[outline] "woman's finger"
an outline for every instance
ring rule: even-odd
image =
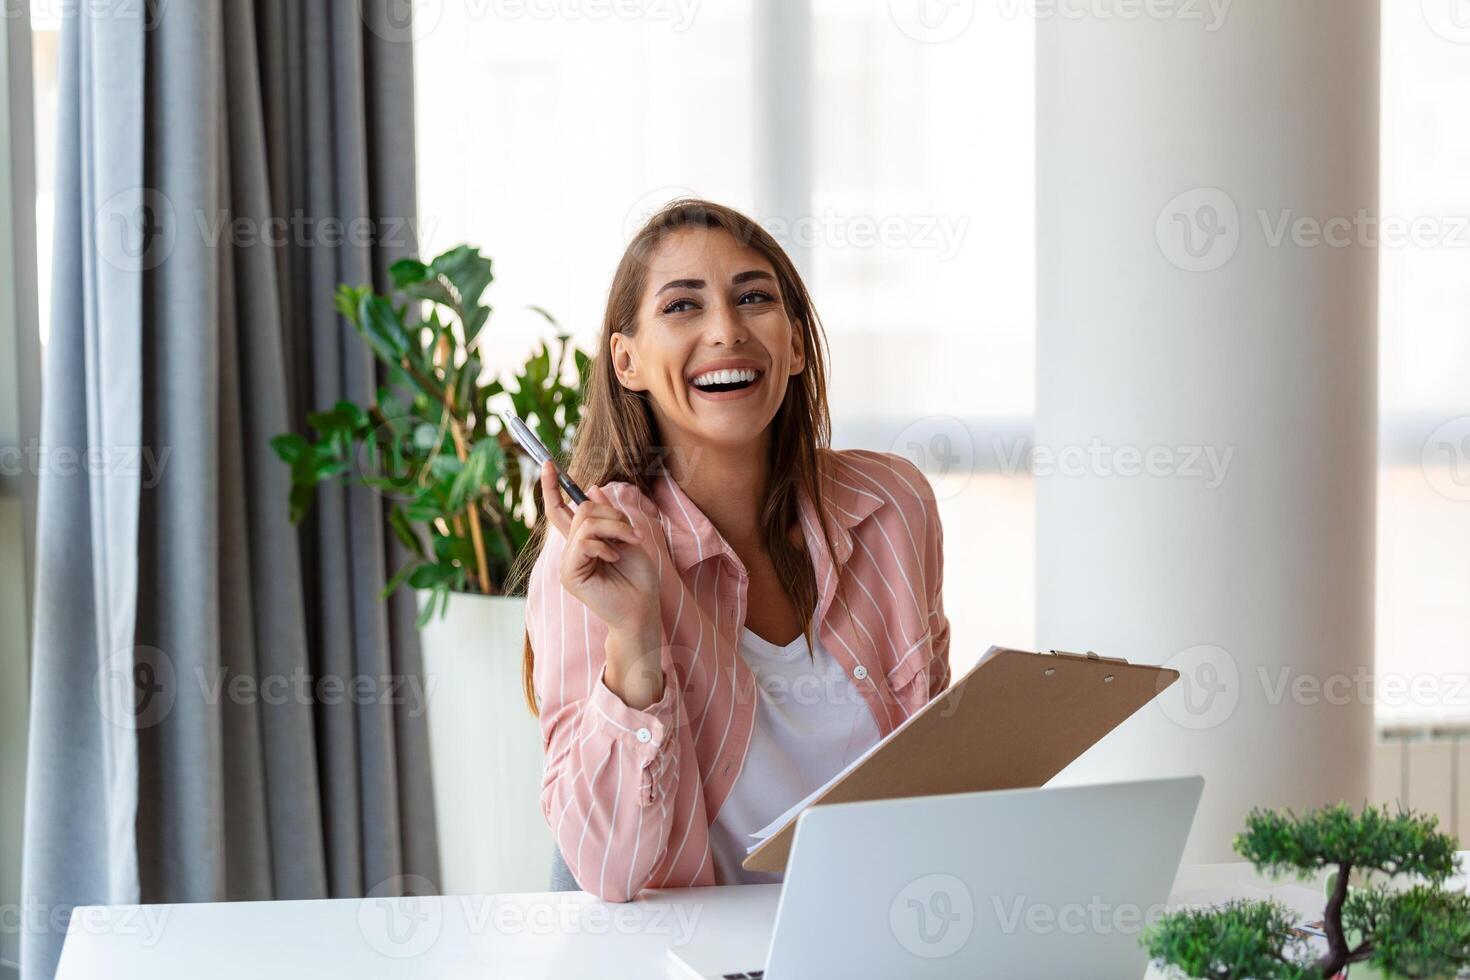
[[[573,567],[584,568],[588,562],[599,560],[610,563],[618,561],[621,557],[617,549],[607,542],[597,538],[589,538],[570,545],[566,554]]]
[[[597,519],[626,522],[621,511],[608,505],[596,503],[589,499],[586,503],[579,505],[574,512],[573,523],[574,529],[579,523],[589,520]]]
[[[582,536],[606,540],[618,540],[637,545],[641,539],[635,529],[625,521],[603,518],[586,518],[578,521],[573,530],[573,536]]]
[[[566,537],[570,536],[574,514],[571,508],[563,502],[561,489],[558,483],[554,464],[548,460],[541,468],[540,477],[543,506],[548,520]]]
[[[611,510],[611,516],[631,527],[639,540],[643,538],[643,532],[630,517],[614,505],[602,486],[593,486],[588,493],[590,500],[598,503],[599,513],[604,509]]]

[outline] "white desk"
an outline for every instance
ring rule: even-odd
[[[765,944],[774,919],[779,885],[762,885],[647,892],[633,903],[602,903],[581,892],[426,898],[304,901],[78,908],[74,910],[57,977],[61,980],[154,980],[161,977],[266,978],[270,980],[330,976],[362,978],[632,978],[663,978],[666,948],[691,941]],[[1320,890],[1262,882],[1246,864],[1186,868],[1178,876],[1172,901],[1190,903],[1273,894],[1303,913],[1320,913]]]

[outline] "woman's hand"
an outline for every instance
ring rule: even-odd
[[[661,631],[658,569],[641,530],[632,525],[598,486],[588,489],[588,500],[574,510],[563,501],[554,466],[549,462],[541,468],[542,496],[548,519],[566,539],[559,576],[563,586],[607,625],[605,683],[631,707],[643,709],[662,697]]]

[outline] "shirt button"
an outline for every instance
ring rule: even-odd
[[[652,735],[649,729],[645,727],[638,729],[635,734],[638,741],[645,743],[651,741]]]
[[[853,676],[855,679],[860,681],[866,679],[868,675],[868,671],[866,667],[860,664],[853,669]]]

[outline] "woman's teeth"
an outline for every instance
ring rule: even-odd
[[[706,372],[694,377],[690,383],[702,390],[715,391],[736,390],[755,382],[760,375],[756,369],[725,369]]]

